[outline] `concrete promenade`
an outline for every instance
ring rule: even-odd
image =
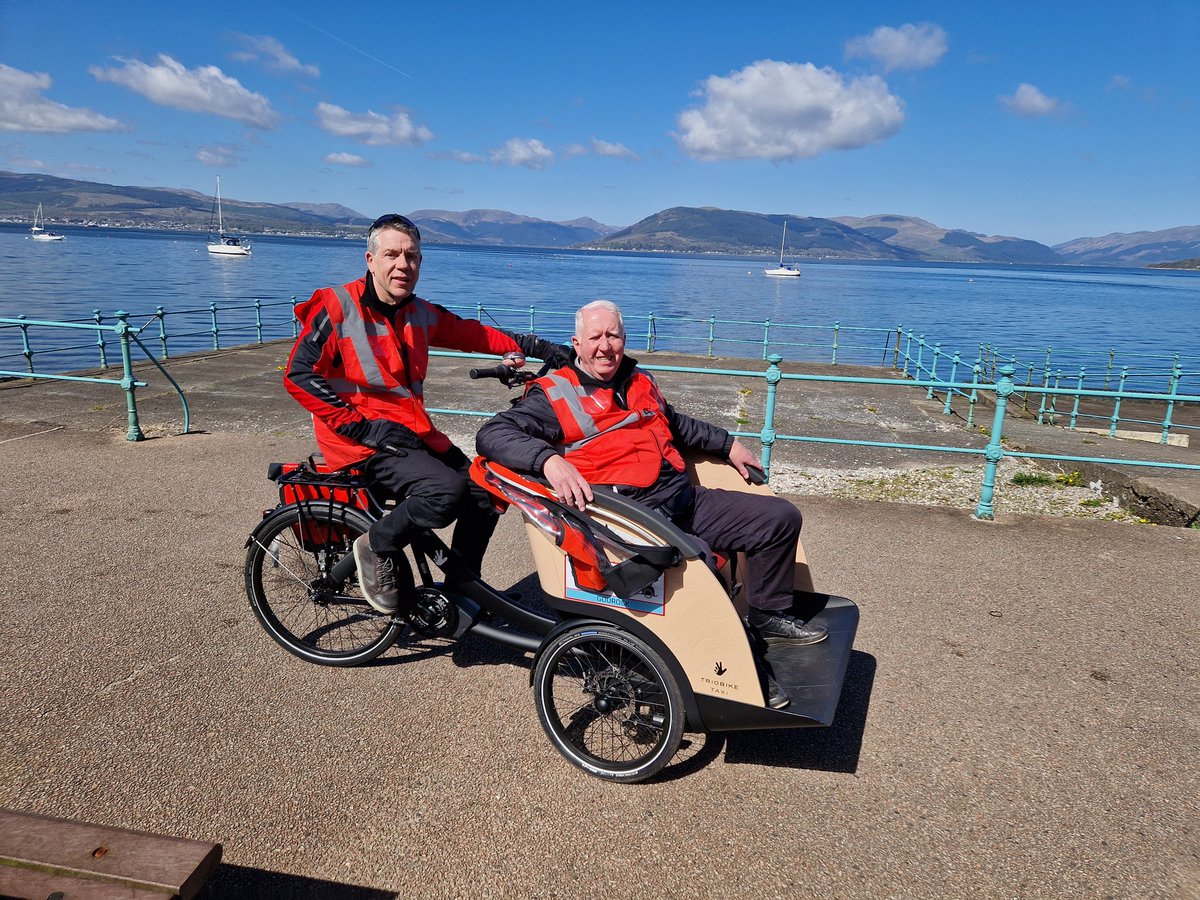
[[[194,433],[182,436],[179,400],[157,373],[138,397],[147,442],[126,442],[123,395],[113,387],[0,384],[0,448],[7,472],[0,514],[0,807],[223,843],[225,861],[201,896],[328,898],[471,897],[1200,898],[1200,530],[1004,514],[984,524],[964,510],[789,495],[805,512],[804,538],[819,589],[848,596],[862,608],[862,623],[836,723],[824,730],[695,735],[661,780],[638,786],[607,785],[574,769],[554,751],[538,725],[529,687],[528,657],[480,640],[405,644],[369,667],[339,671],[302,662],[272,644],[247,607],[242,574],[244,537],[276,498],[264,475],[269,461],[301,458],[313,449],[307,417],[278,384],[288,347],[276,344],[171,362],[191,402]],[[786,401],[780,432],[954,445],[984,441],[941,417],[918,389],[807,386]],[[1044,428],[1037,444],[1014,424],[1009,443],[1049,452],[1145,457],[1151,452],[1194,463],[1197,450],[1104,440]],[[835,466],[965,464],[926,454],[806,444],[778,447],[777,460]],[[738,384],[673,375],[659,380],[682,410],[731,426]],[[485,573],[494,584],[535,590],[523,530],[512,513],[502,520]],[[426,387],[433,406],[499,407],[505,389],[464,379],[468,362],[438,363]],[[1177,509],[1196,502],[1196,476],[1138,472]],[[446,417],[443,425],[469,450],[475,420]]]

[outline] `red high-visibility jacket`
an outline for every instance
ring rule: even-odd
[[[563,454],[589,483],[619,484],[642,488],[655,484],[663,469],[664,460],[676,471],[682,472],[686,465],[673,443],[669,422],[665,414],[666,404],[652,377],[641,369],[635,369],[628,383],[625,408],[615,403],[613,389],[582,385],[574,369],[566,367],[536,381],[548,398],[564,432]]]
[[[367,277],[339,287],[321,288],[295,311],[304,328],[293,349],[284,383],[290,394],[312,413],[317,444],[329,465],[338,468],[360,462],[376,451],[338,434],[336,428],[363,419],[390,419],[411,428],[434,452],[444,452],[452,446],[449,438],[433,426],[423,401],[423,383],[427,372],[430,347],[499,354],[521,349],[506,333],[458,316],[414,295],[400,305],[392,320],[362,301]],[[321,345],[310,370],[298,360],[314,357],[312,346],[299,353],[306,340]]]

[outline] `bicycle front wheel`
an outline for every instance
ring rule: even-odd
[[[245,581],[250,604],[258,620],[275,641],[289,651],[309,661],[330,666],[353,666],[368,662],[387,650],[408,627],[403,619],[378,613],[367,603],[360,590],[353,561],[352,544],[371,524],[367,516],[350,506],[317,502],[300,502],[280,508],[266,518],[250,536],[245,565]]]

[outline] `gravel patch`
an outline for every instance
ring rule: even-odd
[[[776,492],[940,506],[974,511],[978,503],[984,475],[984,466],[934,466],[906,469],[873,467],[850,469],[807,467],[784,463],[772,467],[771,483]],[[1106,493],[1103,482],[1087,482],[1074,472],[1044,469],[1026,460],[1004,458],[998,466],[993,499],[995,514],[1016,513],[1103,520],[1126,524],[1151,524],[1145,519],[1123,509],[1115,498]]]

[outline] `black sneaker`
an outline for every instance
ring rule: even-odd
[[[368,534],[364,533],[353,542],[353,553],[357,566],[358,582],[365,598],[374,609],[381,613],[389,615],[396,613],[399,606],[399,589],[395,575],[395,567],[393,555],[388,553],[377,553],[371,549]]]
[[[766,676],[767,690],[767,702],[769,707],[773,709],[782,709],[787,707],[790,703],[790,698],[774,678],[769,675]]]
[[[819,643],[828,637],[825,627],[811,625],[802,620],[783,612],[751,608],[747,617],[747,624],[769,645],[806,645]]]

